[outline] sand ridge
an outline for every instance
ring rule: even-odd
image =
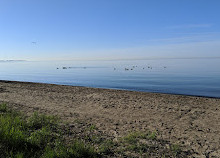
[[[35,110],[43,113],[57,115],[70,123],[78,119],[87,121],[95,125],[101,131],[116,138],[123,136],[129,131],[136,130],[155,130],[160,133],[160,137],[173,143],[181,144],[193,150],[195,157],[220,157],[220,99],[216,98],[211,98],[188,96],[153,93],[139,92],[119,90],[114,90],[94,88],[80,87],[59,85],[23,82],[0,81],[0,102],[6,102],[12,104],[16,108],[27,113],[33,113]]]

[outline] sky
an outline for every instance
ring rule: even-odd
[[[0,60],[7,60],[11,59],[18,60],[65,60],[122,59],[164,58],[201,57],[220,57],[220,0],[123,0],[0,0]]]

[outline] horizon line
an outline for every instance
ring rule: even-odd
[[[26,60],[16,59],[12,59],[0,60],[0,62],[5,62],[22,61],[110,61],[127,60],[148,60],[165,59],[220,59],[220,56],[216,56],[212,57],[211,56],[203,57],[199,57],[193,56],[195,57],[152,57],[136,58],[98,58],[94,59],[96,58],[85,59],[81,58],[76,59],[72,58],[74,59],[34,59]]]

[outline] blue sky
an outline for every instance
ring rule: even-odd
[[[58,60],[62,59],[66,60],[75,59],[132,59],[162,57],[213,57],[220,56],[220,0],[184,0],[180,1],[176,0],[0,0],[0,59],[49,60]]]

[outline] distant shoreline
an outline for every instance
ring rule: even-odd
[[[0,60],[0,62],[10,62],[23,61],[28,61],[26,60]]]

